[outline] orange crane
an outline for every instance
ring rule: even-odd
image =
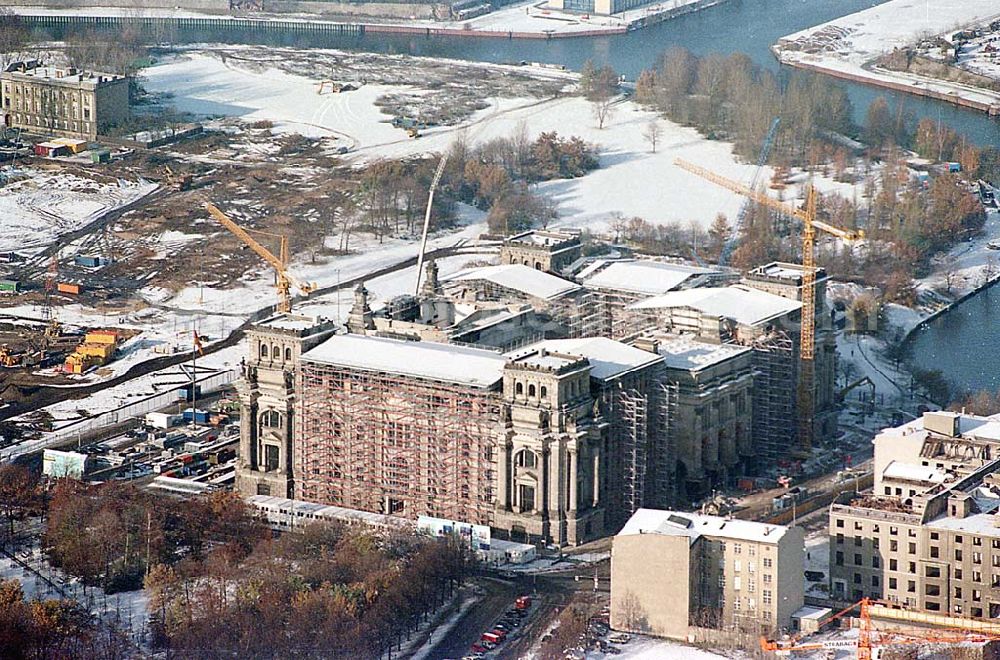
[[[802,251],[802,303],[800,331],[800,355],[801,367],[798,387],[799,437],[799,450],[808,451],[812,445],[814,409],[813,389],[815,366],[815,312],[816,308],[815,291],[816,276],[815,259],[815,237],[817,228],[851,243],[864,238],[863,231],[844,230],[816,219],[817,193],[811,184],[807,185],[805,208],[797,208],[707,169],[680,159],[675,159],[676,165],[711,182],[803,222]]]
[[[294,277],[287,269],[289,258],[287,236],[262,232],[254,232],[279,239],[279,256],[275,256],[272,252],[258,242],[244,229],[237,224],[211,202],[206,202],[203,207],[221,224],[241,240],[259,256],[274,268],[276,276],[276,286],[279,295],[278,312],[291,313],[291,297],[290,290],[293,285],[307,296],[317,288],[316,284],[302,281]]]
[[[819,622],[820,628],[844,617],[856,609],[860,610],[858,639],[819,640],[814,642],[804,641],[804,635],[795,635],[779,640],[759,639],[762,651],[787,656],[796,651],[811,651],[829,649],[857,648],[857,660],[871,660],[878,657],[879,649],[896,645],[938,643],[944,644],[977,643],[1000,640],[1000,634],[967,629],[961,627],[900,630],[877,630],[872,625],[870,607],[875,604],[896,608],[896,604],[865,598]],[[969,619],[970,627],[975,627],[976,620]]]

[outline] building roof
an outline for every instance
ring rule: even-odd
[[[951,517],[942,517],[927,523],[927,527],[931,529],[967,533],[993,537],[1000,537],[1000,528],[997,523],[999,518],[993,513],[976,513],[963,518]]]
[[[508,244],[514,244],[531,245],[543,247],[574,247],[580,245],[579,236],[579,231],[574,232],[570,231],[531,230],[506,238],[504,242]]]
[[[278,313],[253,325],[285,330],[304,331],[322,323],[323,319],[316,317],[311,317],[294,314]]]
[[[692,543],[700,536],[707,536],[764,543],[778,543],[788,528],[783,526],[693,513],[640,508],[636,511],[616,536],[626,536],[642,534],[654,534],[680,536],[688,536]]]
[[[659,335],[655,338],[659,340],[658,351],[668,368],[690,370],[694,371],[710,367],[723,362],[739,355],[749,353],[752,348],[730,344],[714,344],[697,340],[684,336],[675,335],[668,338]]]
[[[506,361],[500,354],[489,350],[426,342],[417,342],[353,334],[333,336],[301,356],[302,361],[340,366],[370,371],[404,375],[431,380],[477,387],[489,387],[502,379],[503,368]]]
[[[548,273],[519,264],[496,265],[467,269],[443,278],[445,282],[485,280],[495,284],[539,299],[550,300],[580,289],[578,285]]]
[[[887,465],[882,474],[883,478],[917,482],[924,483],[943,483],[948,480],[948,475],[943,471],[935,468],[905,463],[897,460],[893,460]]]
[[[646,260],[615,260],[599,259],[583,269],[576,278],[588,288],[610,289],[650,296],[662,294],[676,289],[700,277],[716,273],[715,270],[682,264],[677,264]]]
[[[684,307],[692,308],[709,315],[730,318],[742,324],[751,326],[758,325],[798,310],[802,307],[800,302],[742,285],[734,285],[725,287],[710,287],[673,291],[645,300],[631,304],[628,309],[660,309]]]
[[[545,340],[506,354],[510,357],[515,358],[528,352],[544,349],[550,353],[568,354],[588,358],[591,365],[591,376],[600,380],[608,380],[629,372],[661,362],[663,358],[657,355],[602,336],[575,339]]]

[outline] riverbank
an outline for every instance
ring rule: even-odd
[[[909,0],[890,0],[890,2],[783,37],[772,46],[772,51],[782,64],[819,72],[839,78],[939,100],[984,112],[991,116],[1000,116],[1000,91],[949,80],[884,68],[875,63],[880,58],[897,50],[911,47],[933,35],[940,35],[947,41],[953,33],[963,28],[983,25],[1000,16],[1000,8],[994,0],[967,0],[958,4],[942,0],[928,0],[924,3],[914,3]]]
[[[509,39],[556,39],[619,35],[717,5],[728,0],[674,0],[670,2],[651,3],[638,8],[610,15],[600,15],[551,9],[544,0],[530,0],[471,18],[458,20],[439,20],[414,14],[408,17],[393,15],[338,15],[303,13],[257,13],[241,16],[226,15],[203,9],[204,3],[193,3],[188,9],[182,4],[174,8],[150,8],[138,10],[131,6],[56,8],[44,6],[11,6],[30,27],[44,29],[72,24],[107,29],[138,25],[156,34],[168,35],[174,29],[189,29],[271,32],[285,31],[342,34],[362,36],[367,33],[423,36],[470,37]]]

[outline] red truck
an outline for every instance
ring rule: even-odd
[[[525,595],[517,598],[515,602],[515,608],[519,610],[526,610],[530,608],[532,603],[531,597]]]
[[[486,632],[481,635],[481,641],[485,642],[489,642],[495,644],[500,644],[502,640],[501,636],[493,632]]]

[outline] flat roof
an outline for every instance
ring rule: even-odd
[[[553,340],[545,340],[506,354],[515,359],[526,352],[544,349],[550,353],[568,354],[587,358],[591,365],[591,376],[601,380],[608,380],[624,374],[663,361],[660,356],[605,337],[589,337],[584,338]]]
[[[893,479],[925,483],[943,483],[948,480],[948,475],[940,469],[905,463],[897,460],[893,460],[887,465],[882,474],[883,478]]]
[[[692,544],[699,536],[709,536],[765,543],[777,543],[784,535],[788,528],[784,526],[684,512],[640,508],[636,511],[622,529],[616,536],[626,536],[644,534],[656,534],[690,537]]]
[[[300,357],[304,361],[393,374],[404,375],[436,381],[486,388],[501,380],[506,359],[497,352],[448,344],[402,340],[353,334],[334,335]]]
[[[730,344],[714,344],[678,335],[667,337],[661,335],[653,337],[658,340],[658,352],[663,358],[667,368],[690,370],[698,370],[716,365],[739,355],[751,352],[752,348]]]
[[[647,260],[618,260],[598,259],[584,269],[577,275],[577,279],[587,287],[611,289],[652,296],[672,291],[691,280],[698,277],[719,272],[712,269],[683,264],[677,264]]]
[[[688,307],[710,315],[729,318],[746,325],[757,325],[801,309],[802,305],[800,302],[743,285],[733,285],[725,287],[710,287],[673,291],[629,305],[629,309],[661,309],[683,307]]]
[[[319,317],[312,317],[281,313],[270,317],[253,325],[258,326],[264,326],[272,328],[297,331],[302,331],[307,330],[323,322]]]
[[[579,285],[548,273],[520,264],[506,264],[504,265],[479,267],[463,270],[443,278],[443,282],[485,280],[508,289],[514,290],[536,298],[548,300],[556,298],[581,288]]]

